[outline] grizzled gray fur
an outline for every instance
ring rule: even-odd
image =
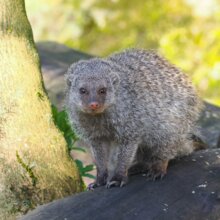
[[[118,186],[122,186],[126,183],[128,172],[134,173],[137,168],[144,172],[148,172],[148,177],[154,179],[163,177],[166,173],[168,162],[175,157],[190,154],[194,149],[191,135],[197,133],[196,120],[197,122],[201,109],[201,102],[195,90],[186,75],[155,52],[137,49],[130,49],[123,52],[114,54],[106,58],[96,58],[86,61],[81,61],[70,66],[67,75],[67,82],[68,86],[66,102],[71,122],[75,129],[88,144],[91,148],[97,168],[97,175],[96,182],[89,187],[94,187],[106,184],[108,188],[113,185]]]

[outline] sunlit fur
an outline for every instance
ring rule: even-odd
[[[71,66],[68,71],[67,81],[69,85],[67,93],[67,106],[72,124],[77,131],[87,142],[91,146],[98,170],[98,174],[97,179],[103,184],[119,176],[123,179],[127,174],[127,170],[135,161],[139,157],[135,157],[138,147],[143,149],[147,156],[142,159],[147,161],[150,158],[164,161],[172,159],[177,156],[189,154],[193,151],[193,145],[189,135],[198,133],[196,124],[201,108],[201,102],[197,95],[195,90],[185,74],[154,52],[136,49],[131,49],[102,59],[97,58],[86,61],[81,61]],[[105,109],[102,114],[92,116],[82,112],[83,105],[78,92],[79,87],[83,84],[95,83],[100,84],[105,83],[108,91],[104,105]],[[103,179],[107,172],[107,180]]]

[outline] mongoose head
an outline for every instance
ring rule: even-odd
[[[92,59],[88,61],[81,61],[77,63],[70,66],[67,73],[68,97],[68,102],[69,108],[77,108],[77,110],[88,114],[94,115],[103,113],[106,109],[114,104],[117,90],[119,82],[119,78],[117,74],[113,72],[110,63],[103,59]]]

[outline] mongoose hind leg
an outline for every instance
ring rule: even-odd
[[[167,172],[168,161],[169,162],[168,160],[161,161],[163,160],[156,160],[158,161],[147,162],[143,162],[134,164],[133,166],[129,168],[128,173],[128,175],[145,174],[147,174],[147,179],[150,180],[162,179],[166,174]]]
[[[147,173],[150,168],[150,164],[143,161],[144,162],[140,162],[136,163],[129,168],[128,173],[129,176],[143,173]]]
[[[153,161],[149,168],[149,170],[147,172],[147,178],[148,180],[152,180],[154,181],[158,179],[163,179],[167,172],[167,168],[168,166],[169,160],[156,160],[154,161]]]

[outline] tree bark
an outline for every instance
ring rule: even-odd
[[[11,219],[18,215],[18,213],[24,213],[38,205],[57,199],[82,190],[83,186],[82,182],[75,164],[67,154],[65,141],[62,135],[53,122],[50,103],[44,90],[40,68],[39,59],[33,39],[31,27],[27,18],[25,10],[24,0],[0,0],[0,174],[0,219]]]

